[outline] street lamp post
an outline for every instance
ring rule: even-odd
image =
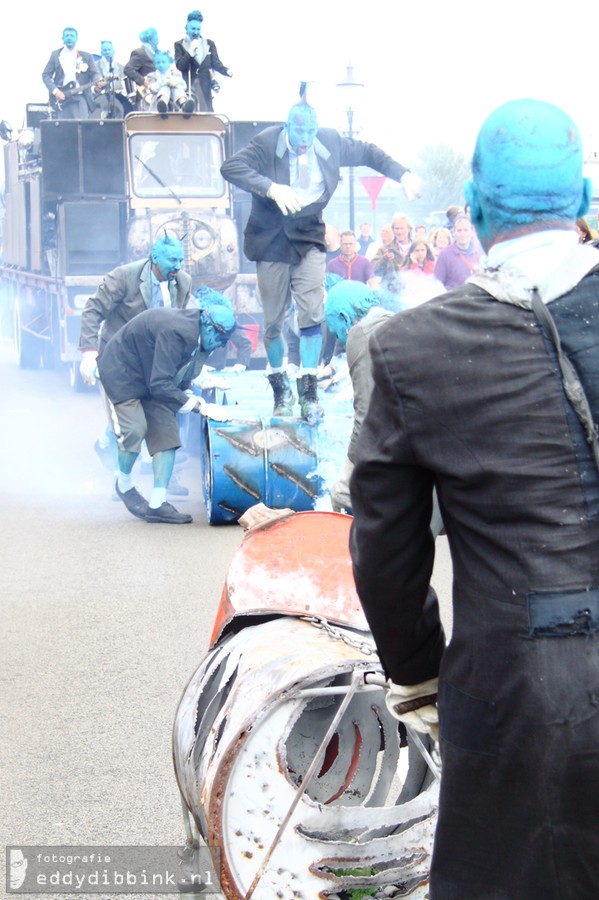
[[[357,98],[364,86],[363,83],[358,82],[354,77],[352,64],[346,65],[346,76],[344,81],[337,83],[336,87],[338,88],[340,93],[347,118],[348,128],[346,136],[351,139],[356,133],[354,130],[354,115]],[[349,169],[349,227],[353,232],[355,229],[355,194],[354,194],[355,182],[354,169],[352,165]]]

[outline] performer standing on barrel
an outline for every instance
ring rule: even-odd
[[[252,194],[251,212],[245,231],[244,251],[249,260],[256,261],[258,285],[264,313],[264,341],[270,370],[269,379],[274,395],[274,416],[293,415],[293,398],[284,365],[285,346],[282,332],[293,295],[296,304],[300,331],[300,350],[301,368],[298,381],[301,416],[313,425],[324,417],[317,396],[317,368],[321,353],[326,251],[322,214],[339,182],[340,168],[365,165],[401,183],[407,197],[411,198],[420,191],[419,179],[375,145],[344,137],[335,129],[319,128],[315,109],[307,103],[304,83],[300,92],[300,102],[291,107],[286,125],[267,128],[221,166],[223,178]]]

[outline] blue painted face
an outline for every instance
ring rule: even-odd
[[[188,37],[192,40],[199,37],[201,33],[201,27],[202,23],[198,20],[195,19],[187,22],[185,30]]]
[[[155,53],[154,60],[155,65],[157,70],[162,73],[166,73],[171,65],[173,61],[169,53],[159,51]]]
[[[152,248],[150,256],[155,273],[159,279],[163,281],[174,278],[176,274],[181,268],[184,258],[184,254],[183,247],[180,241],[174,238],[162,238],[155,242]]]
[[[227,306],[219,306],[215,305],[202,310],[200,318],[200,346],[203,351],[210,352],[226,345],[232,334],[236,324],[234,314],[231,308]]]
[[[63,32],[63,45],[69,49],[73,49],[77,42],[78,34],[76,30],[71,28],[66,28]]]
[[[114,59],[114,49],[113,45],[111,41],[103,41],[101,44],[101,56],[105,58],[108,62]]]
[[[342,280],[332,286],[328,294],[324,307],[325,319],[328,328],[335,336],[345,350],[348,333],[355,323],[365,315],[371,307],[377,304],[376,296],[371,289],[361,282]]]
[[[296,154],[303,154],[312,146],[316,137],[318,129],[317,117],[315,112],[310,106],[295,105],[290,111],[288,120],[285,127],[287,131],[290,145]]]
[[[465,185],[465,197],[471,208],[471,218],[481,242],[488,249],[498,237],[508,235],[521,227],[539,222],[571,224],[587,211],[591,189],[590,181],[582,177],[583,158],[580,136],[574,123],[566,113],[556,106],[537,100],[523,99],[504,104],[493,112],[483,124],[478,136],[472,166],[474,179]]]

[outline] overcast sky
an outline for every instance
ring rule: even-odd
[[[15,128],[21,127],[26,103],[47,101],[40,75],[52,49],[60,47],[63,26],[77,27],[80,49],[98,53],[101,39],[112,38],[119,61],[126,62],[141,30],[151,26],[158,30],[161,49],[171,49],[174,41],[183,37],[187,13],[198,6],[204,15],[203,34],[216,42],[222,61],[234,71],[233,79],[220,78],[221,91],[216,99],[215,110],[236,119],[283,120],[297,96],[300,80],[314,81],[309,98],[316,107],[321,124],[345,129],[347,121],[334,84],[344,79],[346,64],[353,63],[355,77],[365,85],[355,119],[362,138],[376,142],[400,161],[408,164],[424,144],[445,142],[470,155],[480,123],[491,110],[504,101],[528,95],[556,103],[566,109],[579,125],[587,152],[599,151],[598,48],[599,2],[589,0],[559,7],[542,0],[507,0],[494,4],[454,0],[423,0],[419,3],[308,0],[295,3],[288,0],[210,0],[190,3],[126,2],[87,5],[79,0],[65,0],[39,8],[23,3],[11,4],[3,43],[1,116]]]

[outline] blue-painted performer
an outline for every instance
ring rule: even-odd
[[[206,405],[204,400],[191,392],[191,380],[212,351],[226,344],[235,328],[235,319],[230,305],[214,305],[190,309],[152,308],[137,315],[109,340],[98,360],[98,369],[103,386],[110,401],[118,444],[119,475],[116,484],[116,491],[131,514],[150,523],[187,524],[192,522],[191,516],[178,510],[166,500],[168,486],[174,467],[176,450],[181,446],[177,414],[202,413]],[[144,440],[152,457],[153,488],[148,502],[133,485],[132,471]]]
[[[102,40],[100,47],[100,58],[95,62],[105,86],[103,90],[95,96],[95,111],[91,114],[101,118],[122,118],[134,109],[128,96],[129,92],[125,78],[123,64],[116,60],[113,42],[109,40]]]
[[[187,89],[195,99],[197,110],[204,112],[213,112],[213,93],[218,91],[219,87],[213,76],[213,71],[228,77],[232,77],[232,71],[223,64],[219,57],[215,42],[203,37],[201,33],[203,20],[203,15],[198,9],[188,13],[185,29],[186,35],[182,40],[175,42],[174,48],[175,54],[175,63],[185,79],[187,84]]]
[[[149,105],[151,110],[155,110],[162,114],[167,113],[170,109],[188,114],[194,112],[194,100],[187,95],[186,83],[180,72],[175,66],[172,58],[168,52],[157,50],[154,55],[154,63],[157,69],[147,75],[147,92],[144,99]]]
[[[81,315],[79,348],[82,355],[80,366],[81,377],[84,383],[94,385],[97,375],[97,361],[108,341],[128,322],[141,312],[153,307],[181,308],[197,305],[191,294],[191,276],[182,269],[184,254],[181,240],[165,232],[153,244],[148,257],[118,267],[105,275],[95,294],[88,299]],[[108,427],[95,448],[105,466],[118,475],[118,457],[111,412],[108,408]],[[176,491],[180,494],[188,489],[181,485]],[[171,479],[169,493],[173,491],[175,482]]]
[[[293,397],[284,365],[285,346],[282,332],[293,294],[296,303],[300,333],[301,370],[297,383],[302,417],[314,425],[324,415],[317,396],[317,368],[321,352],[326,252],[322,214],[338,183],[341,167],[365,165],[401,183],[407,197],[419,192],[419,179],[375,145],[344,137],[335,129],[319,128],[315,109],[307,103],[303,84],[299,102],[292,107],[285,125],[267,128],[221,166],[221,172],[227,180],[252,194],[252,206],[245,232],[244,250],[248,259],[256,261],[258,283],[264,314],[264,339],[270,370],[269,379],[274,395],[274,416],[285,416],[293,413]]]
[[[63,29],[63,47],[53,51],[42,73],[42,80],[49,93],[50,102],[58,119],[87,119],[94,107],[94,91],[105,86],[92,54],[77,48],[78,33],[75,28],[68,26]]]
[[[159,40],[158,32],[155,28],[151,27],[142,31],[139,35],[140,45],[131,52],[130,57],[124,68],[124,74],[134,84],[137,91],[137,108],[143,110],[149,84],[148,76],[156,70],[154,58],[158,50]]]
[[[477,234],[488,255],[484,269],[453,290],[382,324],[370,340],[375,388],[358,439],[350,488],[353,514],[351,548],[356,585],[388,679],[387,704],[397,717],[419,730],[439,731],[442,768],[439,815],[430,876],[430,900],[591,900],[599,894],[599,543],[599,252],[579,243],[574,221],[588,210],[592,184],[584,178],[581,140],[575,124],[564,111],[548,103],[525,98],[498,107],[481,126],[465,193]],[[436,486],[453,561],[453,631],[446,646],[436,597],[429,587],[435,548],[428,526]]]

